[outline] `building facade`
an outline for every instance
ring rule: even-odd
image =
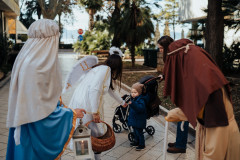
[[[9,35],[10,34],[16,34],[16,22],[17,16],[19,16],[20,15],[19,0],[0,0],[0,34],[5,34]]]
[[[208,0],[179,0],[179,21],[183,23],[192,23],[193,25],[193,26],[197,23],[202,20],[205,20],[207,17],[207,13],[203,11],[206,10],[208,7]],[[226,27],[224,29],[224,44],[226,44],[229,48],[233,42],[240,42],[240,30],[234,29],[230,29]],[[191,34],[198,33],[198,31],[193,29],[191,30],[193,30]],[[239,20],[240,18],[240,17],[234,17],[235,20]],[[200,26],[201,31],[199,32],[202,33],[203,26]],[[205,40],[203,39],[202,38],[202,42],[205,43]]]

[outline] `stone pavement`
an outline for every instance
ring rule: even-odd
[[[6,120],[7,116],[8,102],[9,87],[9,83],[7,83],[1,88],[0,89],[0,158],[1,160],[5,159],[7,145],[8,135],[8,129],[6,127]]]
[[[130,160],[128,159],[135,160],[135,159],[142,160],[154,160],[152,159],[158,160],[162,159],[163,155],[164,128],[164,126],[161,122],[164,117],[160,116],[159,117],[148,120],[148,125],[153,125],[155,129],[155,133],[153,136],[149,136],[146,132],[145,135],[146,145],[146,149],[142,151],[135,151],[135,148],[130,147],[130,143],[128,139],[128,132],[122,129],[122,132],[115,134],[116,139],[116,143],[114,147],[110,150],[102,153],[102,160],[113,160],[117,159],[122,160]],[[6,127],[7,107],[9,90],[9,83],[6,83],[0,90],[0,160],[5,159],[6,153],[7,144],[8,136],[8,130]],[[73,54],[65,54],[61,52],[61,54],[59,54],[59,58],[62,70],[63,79],[62,80],[64,84],[67,73],[69,72],[76,61]],[[108,94],[104,98],[104,117],[105,117],[104,121],[111,125],[113,116],[115,109],[118,105]],[[193,144],[188,144],[187,150],[186,154],[167,154],[166,160],[193,160],[195,155],[194,152]],[[67,149],[62,156],[60,160],[74,160],[73,152]],[[63,102],[67,105],[74,90],[72,89],[67,92],[63,97]],[[168,142],[174,142],[176,134],[170,131],[168,133]],[[195,138],[190,135],[188,141],[192,142]],[[126,94],[127,92],[121,89],[120,95]]]

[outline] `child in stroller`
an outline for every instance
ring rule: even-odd
[[[149,119],[154,116],[159,114],[159,109],[160,101],[157,95],[158,82],[156,81],[160,78],[157,77],[156,79],[154,76],[146,76],[142,78],[138,81],[142,84],[144,84],[144,89],[143,94],[148,94],[149,96],[150,101],[148,102],[146,106],[147,110],[147,119]],[[121,132],[123,126],[124,129],[129,131],[128,138],[132,143],[134,141],[134,137],[133,130],[132,128],[128,126],[127,117],[128,119],[129,109],[129,105],[125,108],[120,105],[120,106],[117,107],[114,114],[112,122],[113,122],[113,130],[116,134],[117,133]],[[146,127],[145,130],[149,135],[153,135],[155,132],[155,130],[153,126],[150,125]],[[122,98],[128,103],[130,100],[130,95],[124,95]],[[115,122],[118,120],[122,123],[122,127],[118,124]]]

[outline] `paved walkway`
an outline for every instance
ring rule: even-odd
[[[142,151],[135,151],[135,148],[130,147],[130,143],[128,140],[128,132],[124,130],[120,133],[115,133],[116,139],[116,143],[114,147],[110,150],[102,153],[102,160],[113,160],[117,159],[122,160],[130,160],[128,159],[135,160],[135,159],[142,160],[159,160],[163,158],[163,150],[164,130],[164,126],[161,122],[163,121],[163,116],[158,116],[160,117],[148,119],[148,125],[153,125],[155,129],[155,133],[152,137],[145,133],[146,145],[146,149]],[[0,90],[0,160],[5,159],[7,144],[8,134],[8,130],[6,127],[7,107],[9,90],[9,83],[6,83]],[[63,82],[65,81],[65,77],[76,61],[73,55],[68,53],[67,55],[62,53],[58,55],[62,69],[63,77]],[[105,120],[108,124],[112,124],[112,120],[115,108],[119,105],[107,94],[104,98],[105,104],[104,102],[105,111],[104,116],[105,114]],[[190,160],[194,159],[194,149],[192,143],[188,145],[188,148],[186,154],[167,154],[167,160]],[[67,149],[62,156],[61,160],[74,160],[73,152]],[[69,103],[73,90],[69,90],[63,97],[63,100],[65,104]],[[169,142],[174,142],[176,134],[170,131],[169,130],[168,139]],[[190,134],[189,137],[188,142],[194,142],[194,138]],[[122,90],[120,93],[120,95],[127,93],[126,91]],[[171,124],[173,128],[176,125]]]

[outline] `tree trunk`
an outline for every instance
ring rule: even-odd
[[[37,13],[38,19],[41,19],[41,13],[42,15],[41,10],[41,8],[38,3]]]
[[[114,36],[112,42],[112,46],[114,46],[120,48],[121,46],[120,37],[119,32],[115,31],[114,34]]]
[[[175,7],[176,1],[174,1],[173,12],[173,27],[174,37],[174,41],[175,39]]]
[[[63,27],[62,29],[61,18],[61,13],[59,13],[58,16],[59,20],[58,18],[59,30],[60,34],[61,32],[59,39],[59,44],[60,44],[62,36],[63,29],[62,31]]]
[[[43,17],[44,18],[48,19],[52,19],[53,20],[56,16],[57,14],[61,12],[62,6],[62,4],[63,0],[49,0],[49,4],[46,4],[47,1],[43,0],[37,0],[40,6]]]
[[[133,42],[130,46],[131,57],[132,63],[132,68],[136,67],[135,66],[135,46]]]
[[[120,11],[120,7],[119,0],[115,0],[115,7],[114,11],[112,15],[112,19],[113,17],[115,21],[114,23],[116,24],[111,24],[118,27],[114,27],[114,34],[112,42],[112,46],[114,46],[120,48],[121,44],[120,37],[120,26],[119,28],[120,22],[120,16],[121,18]]]
[[[92,31],[94,24],[94,17],[95,11],[93,9],[89,9],[89,31]]]
[[[218,64],[221,69],[222,66],[222,51],[223,47],[224,29],[224,17],[222,11],[222,0],[208,0],[208,11],[207,15],[206,32],[206,50]]]
[[[175,21],[173,21],[173,27],[174,37],[174,41],[175,39]]]

